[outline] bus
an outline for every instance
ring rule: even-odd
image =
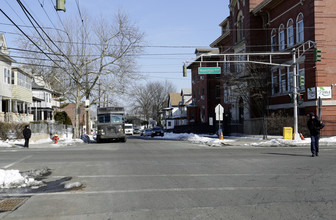
[[[126,142],[127,138],[126,139],[125,128],[125,122],[124,120],[125,112],[123,107],[99,107],[97,110],[97,137],[96,139],[97,143],[104,141],[118,140],[122,142]]]

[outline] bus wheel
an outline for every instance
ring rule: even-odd
[[[125,143],[127,139],[126,137],[124,138],[123,139],[122,137],[121,142],[124,142]]]

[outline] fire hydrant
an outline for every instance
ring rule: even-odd
[[[53,140],[55,144],[57,144],[59,140],[59,138],[57,134],[56,134],[52,137],[52,141]]]

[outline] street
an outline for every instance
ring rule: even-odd
[[[47,186],[41,189],[26,189],[2,190],[1,197],[27,197],[24,203],[14,211],[0,213],[0,218],[7,219],[137,219],[145,220],[152,219],[271,219],[336,219],[336,161],[336,147],[321,147],[319,157],[311,158],[309,147],[240,147],[234,146],[212,147],[179,141],[173,141],[134,137],[130,137],[126,143],[80,144],[63,148],[40,148],[36,149],[8,148],[0,148],[0,165],[2,169],[17,169],[24,171],[48,167],[52,173],[43,179]],[[65,190],[63,185],[70,182],[80,182],[84,186],[77,189]]]

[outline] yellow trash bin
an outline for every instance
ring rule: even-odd
[[[283,127],[283,138],[287,140],[293,140],[293,128],[291,127]]]

